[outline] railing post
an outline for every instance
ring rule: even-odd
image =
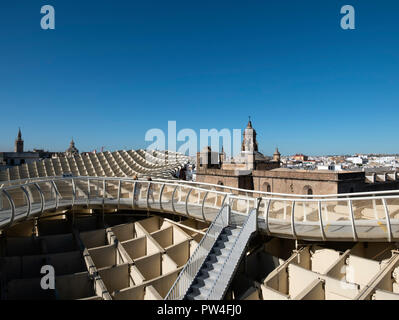
[[[322,201],[318,200],[318,211],[320,227],[321,232],[321,236],[324,242],[326,240],[326,236],[324,230],[322,214],[321,202]]]
[[[45,205],[45,201],[44,196],[40,187],[37,183],[34,183],[34,185],[38,191],[40,195],[41,201],[41,213],[43,213],[44,207]]]
[[[295,203],[297,202],[293,201],[292,200],[292,204],[291,219],[291,225],[292,233],[294,238],[297,239],[297,237],[295,227]]]
[[[24,193],[27,201],[27,205],[28,207],[26,217],[30,217],[29,216],[31,212],[31,200],[29,194],[25,188],[25,187],[21,185],[20,187]]]
[[[386,220],[387,228],[388,238],[388,242],[392,242],[392,231],[390,219],[388,205],[387,207],[386,199],[384,198],[382,198],[382,200],[384,208]]]
[[[10,220],[7,224],[6,227],[11,225],[13,223],[15,216],[15,204],[12,198],[9,193],[5,190],[4,189],[2,190],[9,202],[11,210],[11,215]]]
[[[159,201],[160,210],[163,211],[162,202],[162,196],[165,185],[166,184],[162,184],[162,186],[160,190]]]
[[[270,236],[271,234],[269,224],[269,213],[271,201],[271,199],[268,199],[267,202],[267,204],[265,208],[265,223],[266,233]]]
[[[225,194],[222,201],[221,206],[221,208],[224,206],[226,199],[228,195],[229,194]]]
[[[137,189],[136,191],[137,185],[136,187],[137,182],[135,180],[133,188],[132,204],[132,208],[135,208],[136,206],[136,193]]]
[[[72,183],[72,191],[73,197],[72,202],[72,206],[74,206],[76,199],[76,187],[74,179],[73,178],[71,179]]]
[[[351,224],[352,228],[353,236],[355,242],[359,240],[358,239],[355,227],[355,222],[354,215],[353,211],[352,202],[351,200],[348,200],[349,211],[350,215]]]
[[[201,209],[202,216],[204,221],[206,221],[206,219],[204,213],[204,207],[207,195],[208,195],[209,191],[207,191],[204,196]]]
[[[106,192],[106,181],[107,180],[103,179],[103,197],[102,201],[103,213],[104,211],[105,204]]]
[[[51,180],[51,182],[55,191],[56,196],[55,199],[55,210],[57,210],[58,209],[59,201],[60,194],[56,185],[54,181],[55,180]]]
[[[117,205],[117,209],[118,211],[120,207],[120,203],[121,189],[121,181],[122,183],[121,179],[119,179],[118,188],[118,195],[117,193],[118,198]]]
[[[148,210],[150,206],[149,205],[149,195],[151,186],[151,182],[148,182],[146,197],[146,204],[147,210]]]
[[[190,215],[188,209],[188,202],[190,194],[191,193],[193,189],[190,189],[187,194],[185,201],[185,207],[186,213],[189,218]]]
[[[174,189],[172,195],[172,209],[174,213],[177,213],[175,209],[174,202],[174,196],[177,189],[179,185],[177,185]]]
[[[258,230],[258,218],[259,210],[262,199],[261,197],[257,197],[256,200],[257,203],[256,204],[255,220],[254,218],[255,222],[255,225],[253,230],[256,231]]]
[[[88,178],[87,181],[87,205],[88,209],[90,205],[90,194],[91,190],[90,183],[90,178]]]

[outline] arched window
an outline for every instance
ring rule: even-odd
[[[216,184],[223,186],[224,185],[222,181],[218,181],[218,183]]]
[[[267,182],[265,182],[262,187],[262,191],[271,192],[271,187],[269,183]]]
[[[303,193],[307,195],[313,195],[313,191],[311,186],[307,185],[303,188]]]

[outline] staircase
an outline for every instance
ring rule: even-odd
[[[225,206],[220,211],[199,244],[196,250],[190,258],[167,295],[166,300],[184,299],[189,300],[219,300],[223,299],[230,283],[233,278],[242,256],[245,254],[247,245],[257,228],[257,209],[251,210],[247,216],[240,214],[235,214],[231,212],[229,206]]]
[[[240,229],[236,227],[226,227],[220,235],[214,246],[211,250],[205,262],[187,293],[184,299],[193,300],[206,300],[219,276],[227,261],[233,248],[240,231]]]

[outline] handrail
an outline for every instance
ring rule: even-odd
[[[360,196],[368,194],[382,194],[380,195],[387,194],[398,193],[399,195],[399,190],[389,190],[377,191],[369,192],[371,191],[359,192],[348,193],[328,194],[314,194],[310,195],[306,194],[289,194],[285,193],[269,192],[258,190],[253,190],[238,188],[222,185],[213,184],[202,182],[182,180],[172,180],[157,178],[153,180],[155,181],[170,182],[187,184],[200,185],[207,186],[211,188],[216,187],[220,189],[227,189],[231,191],[244,192],[253,193],[261,195],[270,196],[275,196],[288,197],[309,199],[316,198],[346,197]]]
[[[223,206],[222,199],[231,201],[231,210],[242,215],[248,215],[248,208],[258,197],[252,197],[250,192],[246,195],[214,190],[210,190],[212,185],[200,185],[178,184],[173,181],[137,180],[127,177],[63,177],[35,179],[19,184],[4,186],[0,189],[0,197],[7,198],[3,190],[9,192],[11,201],[15,206],[13,223],[42,214],[43,212],[80,206],[87,208],[98,204],[122,208],[168,212],[185,216],[202,221],[211,222]],[[399,190],[379,192],[372,191],[356,197],[322,198],[296,198],[266,197],[252,192],[260,197],[264,212],[260,218],[261,228],[272,236],[282,236],[297,239],[352,241],[399,241],[399,217],[396,211],[399,204]],[[12,225],[5,222],[10,220],[12,214],[11,205],[7,206],[5,201],[3,207],[0,200],[0,230]],[[22,187],[30,194],[33,190],[40,198],[31,196],[30,207],[27,203],[23,204],[16,194],[23,192]],[[284,215],[285,204],[295,202],[295,216]],[[154,198],[147,202],[148,189],[151,183]],[[145,190],[147,187],[147,194],[136,194],[135,190]],[[361,226],[370,226],[370,233],[363,231]],[[104,181],[109,191],[113,190],[114,197],[103,187]],[[121,196],[122,193],[129,193],[127,198]],[[378,210],[379,214],[372,214],[373,210]],[[172,199],[170,192],[174,190]],[[374,206],[378,201],[378,209]]]
[[[184,184],[202,186],[212,188],[216,188],[228,190],[223,192],[230,193],[233,191],[250,193],[254,194],[263,195],[267,198],[276,196],[292,198],[301,198],[301,200],[309,199],[310,200],[318,198],[331,200],[330,198],[350,197],[363,196],[373,194],[373,195],[398,194],[399,196],[399,190],[394,190],[374,191],[350,193],[326,194],[325,195],[319,194],[308,195],[306,194],[288,194],[284,193],[268,192],[257,190],[251,190],[221,185],[207,183],[201,182],[172,179],[153,178],[153,182],[161,182],[169,184]],[[12,186],[11,183],[17,183],[25,181],[29,182],[57,179],[62,178],[62,176],[49,176],[47,177],[40,177],[1,181],[2,185],[0,189],[8,186]],[[74,176],[74,178],[105,179],[109,180],[122,179],[131,180],[134,178],[124,177],[111,177],[97,176],[93,177],[89,176]],[[273,198],[277,200],[282,198]],[[199,189],[203,188],[198,187]]]
[[[211,187],[212,188],[227,189],[229,194],[233,191],[252,193],[268,196],[274,196],[291,197],[295,198],[298,197],[306,199],[321,198],[346,197],[361,196],[370,194],[381,195],[387,194],[398,193],[399,195],[399,190],[370,191],[370,192],[343,193],[335,194],[324,194],[326,195],[318,194],[309,195],[305,194],[288,194],[284,193],[268,192],[257,190],[251,190],[221,185],[207,183],[201,182],[171,179],[154,178],[153,181],[158,182],[162,182],[174,184],[178,183],[181,184],[187,184]],[[49,176],[47,177],[24,178],[22,179],[1,181],[3,185],[2,184],[2,188],[6,187],[6,183],[10,187],[12,182],[17,184],[20,182],[27,181],[27,183],[37,181],[50,180],[60,178],[63,176]],[[132,180],[133,178],[126,177],[122,177],[86,176],[74,176],[74,178],[107,179],[112,180],[120,178],[123,178],[128,180]]]
[[[228,224],[228,217],[230,210],[230,206],[224,205],[216,217],[211,224],[206,233],[202,238],[194,252],[185,265],[183,269],[169,291],[164,300],[181,300],[184,296],[201,268],[211,249],[218,238],[221,232]]]

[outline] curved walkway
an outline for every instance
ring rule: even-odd
[[[399,190],[391,191],[345,194],[331,195],[289,195],[247,190],[201,183],[171,180],[142,181],[129,178],[76,177],[70,178],[53,177],[30,180],[11,181],[0,188],[0,229],[4,229],[20,221],[38,216],[44,213],[73,208],[112,209],[123,209],[146,210],[181,215],[202,221],[211,222],[224,204],[229,204],[235,214],[247,215],[253,207],[258,209],[258,229],[272,236],[305,240],[340,241],[385,241],[390,242],[399,240]]]

